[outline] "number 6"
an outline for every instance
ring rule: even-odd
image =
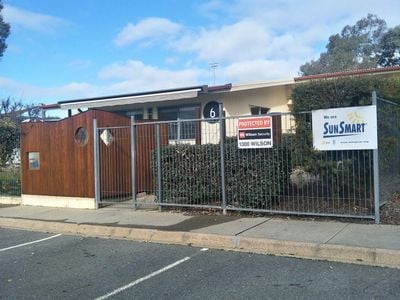
[[[214,108],[211,108],[210,113],[210,118],[215,118],[216,116],[216,111],[215,113]]]

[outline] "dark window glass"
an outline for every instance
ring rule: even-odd
[[[85,146],[87,144],[88,140],[88,134],[86,128],[82,127],[79,127],[75,132],[75,141],[81,146]]]
[[[135,120],[143,120],[143,110],[141,109],[139,110],[135,110],[126,112],[126,115],[129,116],[134,116]]]
[[[167,108],[160,108],[158,112],[158,116],[159,120],[165,121],[176,120],[177,120],[178,116],[178,108],[174,107],[169,107]]]
[[[198,108],[196,107],[169,107],[165,108],[160,108],[158,112],[159,119],[165,121],[192,119],[198,118],[197,112]],[[185,121],[181,122],[174,122],[169,124],[169,138],[173,140],[188,139],[195,139],[196,130],[196,122],[192,121]]]
[[[257,106],[251,106],[250,109],[252,115],[258,115],[267,114],[269,110],[269,108]]]

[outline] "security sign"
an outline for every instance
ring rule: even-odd
[[[259,117],[245,118],[238,119],[238,148],[242,149],[263,148],[273,148],[272,129],[272,117],[268,116]]]

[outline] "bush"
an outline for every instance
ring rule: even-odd
[[[0,119],[0,142],[1,140],[0,147],[0,167],[5,166],[7,162],[9,162],[12,157],[13,152],[16,147],[18,147],[19,129],[16,123],[9,119]]]
[[[215,145],[192,145],[181,144],[162,147],[160,152],[161,158],[161,165],[162,201],[166,203],[191,204],[206,204],[220,200],[220,168],[219,157],[220,159],[219,148]],[[157,178],[156,149],[153,153],[152,165],[154,174],[154,178]]]
[[[289,183],[290,165],[290,156],[285,143],[266,149],[238,149],[236,137],[227,141],[226,146],[225,166],[226,174],[226,193],[228,205],[244,208],[269,209],[272,203],[278,201],[279,196],[286,195]]]
[[[6,171],[4,172],[0,171],[0,196],[20,196],[21,194],[21,186],[20,173],[17,171]]]
[[[270,203],[278,196],[284,194],[288,184],[290,162],[288,158],[288,153],[285,148],[279,146],[269,149],[238,149],[236,138],[227,138],[225,146],[225,176],[227,204],[236,207],[266,209],[270,207]],[[190,145],[180,145],[169,146],[161,148],[161,163],[162,201],[168,203],[174,203],[190,205],[222,205],[222,196],[220,154],[220,144]],[[156,162],[156,154],[154,150],[153,157],[153,170],[156,178],[157,173]]]
[[[292,111],[295,117],[296,125],[296,132],[293,142],[293,160],[296,165],[322,179],[319,188],[322,196],[357,197],[364,193],[363,197],[370,197],[372,184],[372,151],[368,150],[348,151],[317,151],[313,149],[312,139],[311,116],[311,110],[367,105],[372,104],[371,97],[372,91],[376,90],[379,97],[385,98],[400,104],[400,79],[395,77],[389,78],[367,76],[363,77],[352,77],[322,80],[317,80],[296,85],[292,94],[293,104]],[[382,115],[382,103],[378,102],[378,113],[379,141],[381,163],[385,157],[393,157],[388,155],[398,151],[395,145],[393,134],[388,134],[384,126],[392,128],[396,122],[387,122],[390,117]],[[396,107],[392,105],[392,109],[387,110],[388,114],[396,119],[400,115],[392,110]],[[310,113],[301,113],[306,111]]]

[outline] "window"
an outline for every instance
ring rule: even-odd
[[[270,108],[258,106],[255,106],[251,105],[250,107],[251,115],[260,115],[267,114],[270,109]]]
[[[87,144],[88,140],[88,134],[86,128],[82,127],[79,127],[75,132],[75,141],[81,146],[85,146]]]
[[[136,109],[138,110],[134,110],[126,112],[126,115],[129,116],[134,116],[134,119],[137,120],[143,120],[143,109]]]
[[[166,107],[158,109],[158,116],[160,120],[165,121],[185,120],[190,119],[195,119],[199,118],[199,107]],[[176,140],[192,140],[196,138],[196,121],[185,121],[181,122],[177,122],[171,122],[169,125],[169,139]]]
[[[28,152],[29,170],[39,170],[40,168],[40,153],[38,152]]]

